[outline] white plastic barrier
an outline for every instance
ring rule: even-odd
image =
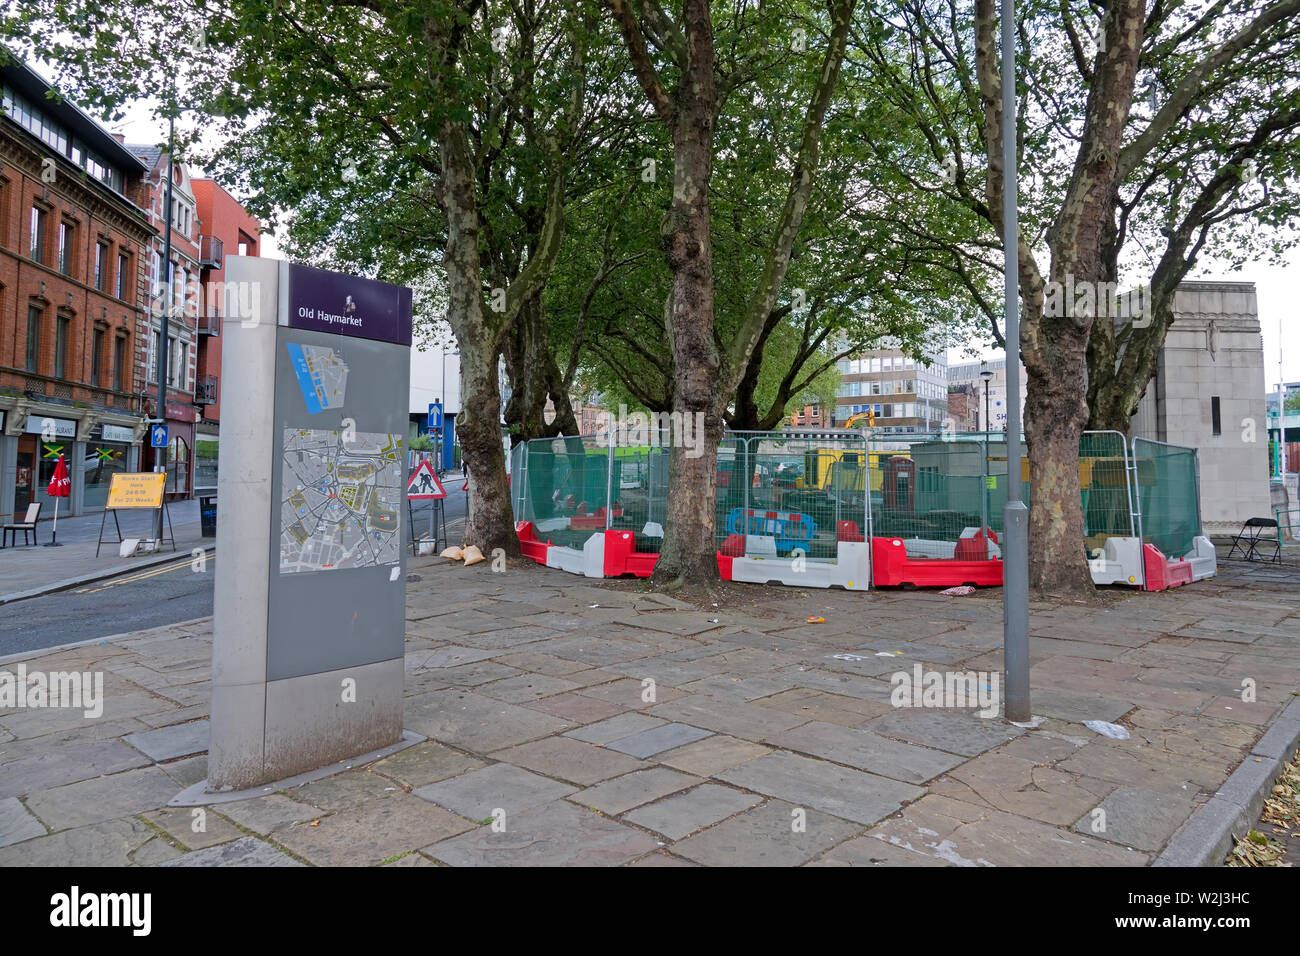
[[[1186,555],[1192,566],[1194,582],[1214,576],[1217,572],[1217,560],[1215,548],[1208,537],[1203,535],[1195,537],[1193,550]]]
[[[1143,582],[1142,549],[1139,538],[1114,536],[1107,539],[1099,554],[1094,553],[1089,562],[1092,581],[1097,585],[1117,584],[1124,585],[1141,586]]]
[[[600,578],[604,577],[604,556],[605,536],[603,531],[597,531],[585,542],[582,552],[570,547],[552,546],[546,550],[546,566],[589,577]]]
[[[850,590],[868,590],[870,570],[870,542],[838,542],[836,560],[789,557],[735,557],[731,559],[731,580],[756,583],[778,582],[789,586],[826,588],[837,586]]]

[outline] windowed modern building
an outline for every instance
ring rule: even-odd
[[[0,67],[3,113],[0,117],[0,518],[23,513],[31,501],[46,501],[45,491],[60,453],[65,456],[72,481],[71,500],[60,505],[63,513],[78,514],[103,508],[113,472],[139,470],[143,432],[140,367],[148,331],[143,303],[152,228],[130,197],[146,171],[143,164],[103,128],[69,101],[49,99],[50,84],[29,68],[17,63]],[[42,517],[53,513],[48,501]]]
[[[946,359],[941,352],[927,361],[918,362],[898,349],[879,349],[865,352],[850,359],[842,359],[838,364],[841,380],[837,396],[833,425],[840,426],[853,415],[873,410],[876,427],[884,433],[915,434],[942,431],[946,416],[948,387]]]

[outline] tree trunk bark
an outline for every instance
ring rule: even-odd
[[[537,438],[578,434],[578,427],[562,375],[550,349],[540,292],[522,305],[520,312],[507,338],[504,351],[507,371],[511,384],[511,396],[506,406],[504,418],[511,431],[512,444]],[[554,416],[550,424],[545,421],[545,409],[548,396],[552,400]]]
[[[1026,441],[1030,448],[1030,506],[1029,510],[1030,586],[1040,594],[1079,600],[1088,599],[1094,592],[1086,557],[1078,462],[1079,443],[1089,414],[1086,401],[1087,364],[1086,355],[1087,331],[1061,326],[1043,330],[1040,317],[1038,329],[1047,361],[1026,363],[1028,384],[1024,423]],[[1009,481],[1022,477],[1018,450],[1008,450]]]

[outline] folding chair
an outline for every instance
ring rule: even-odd
[[[1233,536],[1233,543],[1228,557],[1232,557],[1239,548],[1241,550],[1246,561],[1262,560],[1272,563],[1280,563],[1280,545],[1277,534],[1278,522],[1273,518],[1253,517],[1246,520],[1238,534]],[[1273,548],[1271,556],[1267,553],[1269,547]]]

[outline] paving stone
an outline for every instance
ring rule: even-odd
[[[520,676],[521,672],[517,669],[491,660],[483,660],[435,671],[421,671],[417,674],[433,674],[439,681],[459,687],[476,687],[507,678]]]
[[[173,725],[154,730],[129,735],[123,738],[125,742],[139,750],[156,762],[161,762],[208,751],[210,735],[209,720],[198,720],[193,722]]]
[[[417,852],[411,852],[383,865],[390,867],[401,868],[418,867],[435,867],[438,865],[427,857]]]
[[[656,755],[654,761],[700,777],[710,777],[721,771],[772,752],[771,748],[725,735],[715,735]]]
[[[806,865],[812,867],[944,867],[953,865],[944,860],[898,847],[867,835],[850,840],[835,847]]]
[[[1143,850],[1160,850],[1174,833],[1192,814],[1195,802],[1193,793],[1181,795],[1157,792],[1129,786],[1120,786],[1100,803],[1104,818],[1087,813],[1073,828],[1076,832],[1100,839]]]
[[[696,681],[682,688],[690,692],[711,694],[715,696],[732,697],[748,701],[764,698],[786,691],[796,686],[794,681],[783,675],[757,675],[735,676],[728,674],[721,674]]]
[[[610,780],[570,797],[573,801],[611,815],[621,814],[632,808],[701,782],[699,778],[664,768],[654,768],[638,771]]]
[[[497,681],[480,688],[479,693],[498,699],[520,704],[559,694],[582,686],[580,683],[557,677],[535,674],[523,674],[517,676]]]
[[[573,636],[547,642],[541,649],[552,655],[585,663],[590,666],[622,671],[614,665],[651,656],[655,650],[652,646],[634,641],[593,634]]]
[[[647,688],[642,685],[639,679],[628,678],[626,679],[584,688],[576,693],[604,701],[617,706],[622,710],[647,710],[655,706],[688,696],[686,692],[670,687],[656,684],[652,699],[645,699]]]
[[[1198,789],[1215,791],[1229,775],[1226,767],[1203,764],[1179,756],[1164,753],[1132,741],[1122,742],[1101,739],[1080,748],[1075,754],[1058,764],[1060,770],[1160,792],[1175,793]]]
[[[383,798],[386,794],[400,789],[397,784],[383,776],[360,769],[331,775],[295,788],[293,792],[293,798],[326,812],[355,808],[371,800]]]
[[[452,810],[473,821],[480,822],[491,817],[496,809],[503,809],[510,815],[556,800],[575,792],[579,788],[503,763],[499,763],[415,790],[414,795]]]
[[[53,742],[16,759],[0,761],[0,797],[15,796],[53,788],[65,784],[148,765],[151,761],[142,754],[117,740],[93,740],[95,741]]]
[[[947,776],[931,784],[931,792],[944,794],[963,801],[1009,812],[1059,826],[1068,826],[1093,807],[1114,788],[1114,784],[1085,777],[1079,777],[999,753],[987,753],[956,768]]]
[[[432,651],[418,664],[418,668],[426,670],[450,669],[465,664],[485,660],[498,655],[493,651],[467,647],[452,644],[444,646]]]
[[[146,767],[29,794],[26,800],[28,809],[54,830],[84,826],[161,807],[177,794],[176,783],[157,767]]]
[[[904,849],[926,854],[959,866],[1012,866],[1043,865],[1069,867],[1096,866],[1140,866],[1149,862],[1149,855],[1072,833],[1061,828],[1000,811],[976,807],[938,795],[929,795],[906,808],[900,816],[886,821],[871,830],[868,837],[882,839]]]
[[[465,691],[445,690],[406,700],[405,727],[435,740],[477,753],[487,753],[529,740],[570,729],[570,723],[543,713]]]
[[[553,777],[587,786],[636,770],[645,768],[649,765],[633,757],[564,736],[546,738],[494,753],[493,758]]]
[[[565,693],[526,704],[529,708],[541,711],[574,723],[587,724],[601,720],[621,712],[622,708],[611,703],[578,693]]]
[[[249,831],[265,836],[295,825],[312,821],[321,817],[321,812],[315,808],[278,793],[269,793],[264,796],[216,805],[211,809]]]
[[[812,720],[839,724],[843,726],[859,727],[872,718],[891,712],[892,708],[887,703],[860,699],[805,687],[796,688],[757,700],[758,704]]]
[[[866,729],[878,735],[897,738],[910,743],[965,756],[975,756],[1002,744],[1024,733],[1023,729],[1010,724],[997,717],[983,718],[972,712],[957,712],[924,708],[909,708],[896,710],[862,725]]]
[[[921,797],[925,792],[919,788],[884,777],[781,751],[777,751],[716,774],[716,778],[728,783],[860,823],[871,824],[898,810],[903,803]]]
[[[631,868],[668,868],[685,867],[689,868],[698,867],[696,863],[676,857],[660,849],[626,865]]]
[[[663,834],[671,840],[680,840],[699,830],[763,802],[762,797],[714,784],[705,784],[686,793],[674,796],[639,808],[627,814],[624,819]]]
[[[623,713],[565,733],[564,736],[602,746],[667,724],[664,720],[639,713]]]
[[[15,797],[0,798],[0,848],[46,834],[46,827],[24,807],[22,803]]]
[[[268,867],[294,867],[303,865],[277,848],[259,839],[247,836],[240,839],[192,852],[158,865],[172,867],[227,866]]]
[[[683,724],[671,723],[608,743],[607,747],[636,757],[643,758],[712,736],[712,732]]]
[[[278,832],[276,840],[289,850],[316,865],[346,866],[375,865],[418,847],[431,839],[435,841],[473,829],[475,825],[414,795],[400,793],[381,799],[371,800],[361,806],[322,818],[318,826],[295,827]]]
[[[870,732],[822,722],[814,722],[766,738],[767,743],[790,750],[806,753],[880,775],[911,783],[923,783],[962,763],[962,758],[945,752],[898,742]]]
[[[411,787],[419,787],[458,775],[485,766],[484,762],[437,743],[426,741],[404,749],[372,765],[374,771],[398,780]]]
[[[696,694],[682,699],[661,704],[651,709],[652,714],[672,721],[684,723],[741,738],[757,741],[806,722],[804,718],[748,703]]]
[[[169,837],[188,850],[197,850],[232,841],[241,837],[244,833],[216,813],[212,807],[202,808],[171,808],[143,813],[141,817],[167,833]],[[196,815],[195,810],[202,810],[202,815]]]
[[[799,866],[827,849],[861,832],[861,827],[810,809],[775,800],[718,824],[674,845],[672,852],[708,866]],[[802,810],[802,830],[796,830],[796,809]]]
[[[658,841],[650,835],[584,809],[561,801],[507,817],[505,832],[495,832],[491,826],[480,827],[469,833],[425,847],[422,852],[452,866],[617,866],[657,849]]]
[[[35,838],[0,849],[0,867],[117,867],[129,865],[134,851],[156,837],[156,832],[139,819],[119,818]]]

